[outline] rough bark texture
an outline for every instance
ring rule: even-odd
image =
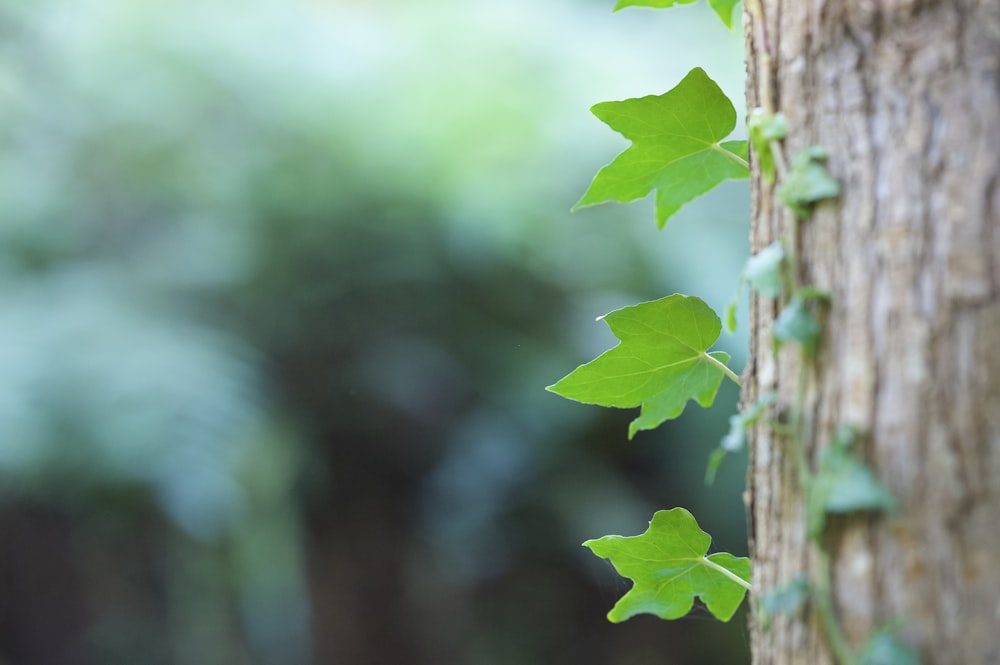
[[[800,231],[800,279],[832,293],[819,359],[809,373],[805,415],[808,454],[814,462],[838,423],[854,424],[865,434],[861,452],[901,504],[892,515],[839,518],[832,523],[827,541],[833,560],[834,601],[849,642],[859,646],[871,629],[891,619],[903,619],[902,637],[919,649],[924,665],[1000,664],[1000,148],[1000,1],[990,0],[762,0],[766,46],[759,31],[748,25],[749,98],[759,104],[762,83],[769,76],[776,107],[787,115],[790,127],[786,155],[812,143],[829,148],[829,169],[844,187],[840,200],[822,205]],[[754,433],[748,495],[756,586],[763,591],[817,568],[804,532],[803,497],[788,446],[763,427]],[[756,664],[825,664],[833,662],[813,607],[775,622],[769,630],[752,629]],[[748,369],[748,402],[764,391],[777,390],[786,408],[795,398],[798,368],[795,348],[773,355],[768,331],[781,303],[758,298],[753,307],[753,361]],[[756,173],[752,244],[756,251],[789,232],[790,220]],[[765,45],[773,59],[770,73],[762,57]]]

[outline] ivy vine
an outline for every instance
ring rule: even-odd
[[[747,114],[749,142],[729,139],[736,126],[736,108],[702,68],[695,68],[665,94],[597,104],[591,112],[632,144],[599,172],[574,208],[614,201],[630,202],[655,193],[655,218],[661,229],[680,208],[728,179],[748,179],[750,148],[764,178],[788,212],[787,235],[748,258],[733,302],[726,311],[726,329],[735,330],[735,306],[745,288],[779,303],[780,311],[771,328],[775,354],[784,343],[797,346],[801,370],[794,402],[782,405],[772,392],[730,419],[730,431],[709,458],[706,480],[711,481],[726,455],[746,449],[748,428],[765,422],[797,462],[799,479],[806,498],[807,532],[819,564],[811,576],[802,575],[783,587],[758,591],[751,584],[750,559],[725,553],[707,554],[711,539],[686,509],[658,510],[645,533],[634,537],[606,536],[583,543],[596,555],[609,560],[620,574],[633,580],[633,585],[607,615],[614,623],[644,612],[672,620],[688,614],[697,596],[712,615],[728,622],[750,590],[757,592],[756,616],[765,630],[777,615],[798,613],[808,602],[818,614],[833,654],[841,665],[917,664],[916,656],[894,636],[893,625],[876,631],[860,649],[852,649],[843,635],[832,601],[829,554],[824,540],[828,515],[895,509],[896,501],[852,449],[861,434],[846,424],[838,429],[814,469],[805,453],[808,436],[802,414],[809,373],[822,341],[821,310],[829,304],[830,294],[800,282],[797,253],[800,224],[809,222],[815,206],[840,195],[840,184],[826,170],[827,152],[820,146],[809,146],[787,161],[783,143],[791,130],[784,115],[774,107],[770,85],[772,66],[760,0],[746,0],[746,12],[756,46],[761,106]],[[619,309],[602,317],[620,343],[547,388],[551,391],[578,402],[621,408],[640,407],[639,416],[629,425],[628,438],[680,416],[690,400],[709,408],[723,380],[740,381],[725,352],[711,350],[723,330],[723,320],[702,299],[678,293],[661,299]],[[614,10],[636,6],[662,8],[692,3],[698,0],[619,0]],[[707,0],[729,29],[739,0]],[[773,414],[788,413],[780,423]]]

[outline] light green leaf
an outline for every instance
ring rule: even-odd
[[[728,303],[725,312],[726,319],[725,328],[730,334],[735,333],[737,328],[737,312],[739,300],[742,296],[743,284],[743,280],[741,279],[737,292],[733,299]]]
[[[813,287],[805,287],[796,291],[787,305],[779,314],[774,323],[772,331],[774,336],[776,348],[780,346],[783,342],[793,341],[799,343],[807,357],[813,357],[817,349],[821,332],[821,326],[813,310],[813,303],[829,303],[830,299],[829,293]]]
[[[709,0],[709,4],[727,27],[731,29],[733,25],[734,8],[740,4],[740,0]]]
[[[800,575],[787,583],[769,590],[760,594],[758,600],[758,617],[766,631],[772,620],[780,615],[791,615],[798,611],[808,599],[810,591],[809,579],[804,575]]]
[[[628,434],[629,440],[640,431],[654,429],[664,422],[678,417],[683,411],[689,399],[694,399],[697,403],[706,408],[712,405],[724,375],[719,370],[719,365],[726,367],[730,359],[729,353],[719,351],[706,354],[706,361],[695,364],[688,370],[678,375],[674,381],[674,389],[664,391],[643,402],[639,417],[630,423]],[[719,364],[708,364],[707,360],[714,360]]]
[[[787,133],[787,118],[781,113],[767,114],[760,107],[752,110],[748,116],[747,122],[750,141],[760,163],[761,170],[768,183],[774,182],[775,172],[775,165],[771,142],[783,139]]]
[[[772,332],[777,343],[792,341],[799,343],[807,357],[813,357],[817,349],[821,327],[819,322],[810,310],[807,301],[794,296],[774,321]]]
[[[869,467],[851,451],[856,437],[854,430],[848,427],[840,427],[828,449],[824,451],[808,497],[807,514],[808,529],[810,536],[817,538],[822,534],[827,514],[875,510],[893,510],[896,506],[896,499],[880,482]]]
[[[598,556],[610,560],[619,574],[634,581],[632,589],[620,599],[607,616],[611,622],[621,622],[639,613],[649,613],[665,619],[675,619],[686,615],[692,608],[695,596],[699,597],[713,615],[726,622],[734,615],[750,586],[750,559],[720,552],[706,557],[712,538],[700,529],[694,517],[683,508],[655,512],[647,532],[635,537],[608,536],[583,543]]]
[[[597,104],[591,109],[596,116],[632,142],[632,146],[619,155],[612,163],[601,169],[574,209],[612,201],[627,202],[642,198],[656,190],[656,218],[660,227],[686,203],[710,190],[725,180],[749,177],[746,162],[747,147],[745,140],[720,143],[735,127],[736,113],[732,104],[715,82],[700,68],[695,68],[673,89],[662,95]]]
[[[747,436],[746,431],[756,423],[770,405],[774,403],[777,397],[776,393],[768,392],[761,396],[756,403],[741,412],[729,417],[730,430],[722,439],[718,448],[710,454],[705,481],[708,486],[713,483],[719,467],[728,454],[742,452],[747,446]]]
[[[820,146],[811,146],[799,152],[793,160],[790,171],[783,182],[779,185],[776,191],[778,198],[801,218],[808,218],[815,203],[825,199],[838,197],[840,190],[839,184],[830,176],[825,167],[827,156],[826,150]]]
[[[920,660],[917,654],[910,646],[905,644],[895,635],[891,627],[878,630],[868,641],[858,659],[858,665],[920,665]]]
[[[721,333],[721,323],[717,315],[699,298],[676,294],[665,298],[620,309],[602,317],[621,343],[589,363],[581,366],[547,389],[569,399],[591,404],[623,408],[642,406],[640,416],[630,425],[629,438],[640,430],[653,429],[664,421],[679,416],[690,399],[705,407],[711,406],[725,374],[738,383],[738,378],[726,365],[730,356],[722,352],[708,352]]]
[[[712,451],[709,455],[706,471],[705,482],[706,486],[711,486],[714,482],[719,468],[729,453],[726,449],[719,447]]]
[[[730,416],[729,421],[730,427],[729,431],[722,439],[720,443],[720,448],[726,452],[731,453],[741,452],[745,449],[747,444],[746,425],[742,414],[737,414]]]
[[[748,259],[744,271],[744,275],[752,288],[762,295],[773,298],[779,297],[783,289],[783,264],[785,256],[784,248],[778,240]]]
[[[744,288],[748,282],[753,289],[767,297],[779,297],[783,291],[785,279],[784,268],[784,249],[780,241],[776,241],[756,254],[749,258],[740,276],[736,292],[726,308],[726,330],[731,333],[736,332],[737,322],[737,310],[743,295]]]
[[[615,12],[623,8],[632,6],[658,8],[666,8],[678,5],[692,4],[698,0],[619,0],[614,9]],[[739,4],[740,0],[709,0],[710,5],[728,28],[732,28],[733,21],[732,20],[734,7]]]
[[[767,408],[776,401],[777,395],[773,392],[768,392],[763,395],[752,405],[740,413],[730,417],[730,432],[721,440],[720,447],[729,452],[741,452],[746,446],[746,430],[756,424]]]

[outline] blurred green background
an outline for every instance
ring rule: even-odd
[[[713,490],[702,486],[706,458],[724,432],[737,395],[726,385],[717,406],[626,442],[628,413],[569,403],[542,389],[615,343],[596,315],[677,291],[696,293],[720,309],[734,290],[746,243],[746,183],[728,183],[657,230],[649,203],[567,212],[597,170],[626,145],[586,111],[595,102],[664,92],[694,66],[702,66],[736,99],[742,98],[742,35],[726,31],[706,6],[610,13],[612,0],[422,0],[31,0],[1,0],[0,22],[0,664],[366,665],[707,664],[747,662],[744,618],[721,625],[699,611],[673,624],[642,616],[616,627],[603,617],[628,584],[578,544],[608,533],[639,534],[656,509],[684,504],[723,549],[745,553],[741,460],[727,461]],[[743,364],[744,340],[726,336],[721,344]]]

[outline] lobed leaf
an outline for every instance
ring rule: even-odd
[[[721,439],[720,444],[710,455],[706,473],[705,481],[708,486],[713,483],[719,467],[728,454],[741,452],[747,447],[747,429],[753,426],[760,418],[769,406],[776,401],[777,395],[773,392],[768,392],[761,396],[753,405],[729,418],[730,428],[728,433]]]
[[[789,582],[760,594],[757,607],[759,618],[765,630],[769,627],[774,618],[784,615],[791,615],[797,612],[809,598],[810,590],[809,579],[804,575],[800,575]]]
[[[743,274],[754,290],[766,297],[776,298],[781,295],[784,284],[784,277],[783,270],[785,255],[784,249],[780,241],[776,241],[748,259]]]
[[[776,349],[784,342],[793,341],[801,346],[804,354],[810,358],[814,356],[817,349],[822,328],[813,310],[813,303],[830,303],[830,296],[828,292],[812,287],[803,287],[796,291],[789,302],[779,314],[774,323],[772,328]]]
[[[706,555],[712,538],[700,528],[691,513],[681,507],[655,513],[646,532],[635,537],[608,536],[583,543],[601,558],[609,559],[619,574],[634,581],[632,589],[622,597],[608,614],[609,621],[619,622],[641,613],[649,613],[665,619],[678,619],[690,611],[697,595],[714,616],[727,622],[736,612],[750,586],[750,559],[725,553]]]
[[[836,434],[832,443],[823,453],[807,499],[807,524],[809,535],[816,539],[822,534],[827,515],[833,513],[846,513],[876,510],[893,510],[896,506],[896,499],[876,477],[873,471],[851,451],[856,437],[852,428],[841,427]]]
[[[785,284],[785,257],[784,248],[780,241],[776,241],[748,259],[740,277],[736,292],[726,308],[726,330],[731,333],[736,332],[737,322],[737,309],[742,298],[744,288],[748,282],[752,289],[765,296],[775,298],[782,294]]]
[[[654,428],[666,420],[678,417],[690,399],[705,407],[712,405],[724,375],[733,373],[726,366],[730,357],[724,352],[707,352],[720,336],[721,322],[712,309],[697,297],[675,294],[662,299],[616,310],[603,317],[620,343],[591,362],[583,365],[547,389],[566,398],[585,403],[622,408],[642,406],[640,414],[629,426],[629,439],[638,431]]]
[[[656,219],[660,227],[685,204],[715,187],[725,180],[748,178],[746,141],[721,141],[735,129],[736,109],[717,84],[700,68],[695,68],[674,88],[662,95],[597,104],[591,110],[600,119],[632,142],[632,146],[619,155],[612,163],[601,169],[574,209],[612,201],[627,202],[642,198],[656,190]]]
[[[840,192],[839,183],[829,175],[825,167],[827,156],[826,150],[820,146],[811,146],[799,152],[793,160],[789,173],[776,190],[777,197],[800,218],[809,218],[814,204],[822,200],[837,197]]]
[[[777,394],[773,392],[766,392],[754,404],[737,414],[730,417],[730,432],[721,440],[720,447],[729,452],[740,452],[745,448],[747,439],[746,430],[756,424],[765,411],[777,400]]]
[[[794,296],[774,321],[772,333],[777,344],[792,341],[797,342],[802,348],[806,356],[810,358],[814,356],[818,346],[818,342],[821,331],[821,326],[815,315],[810,311],[807,301]]]

